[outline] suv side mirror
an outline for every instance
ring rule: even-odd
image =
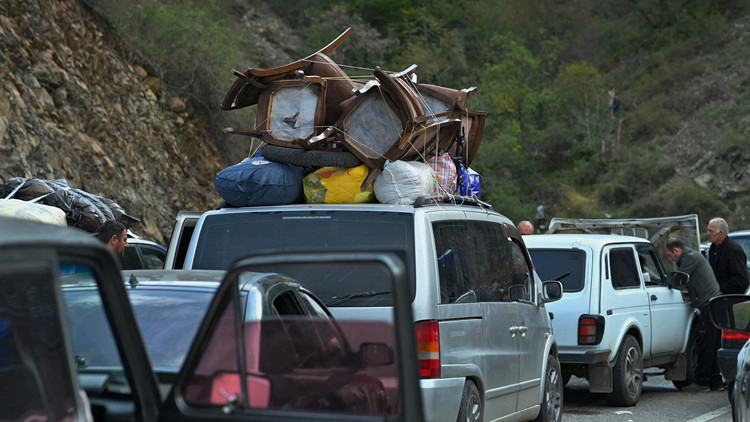
[[[547,303],[556,301],[562,298],[563,292],[563,287],[560,281],[552,280],[554,281],[547,281],[543,283],[542,295],[541,299],[542,303]]]
[[[382,366],[391,364],[395,361],[393,350],[387,345],[382,343],[367,342],[360,344],[360,348],[358,353],[363,367]]]
[[[750,296],[739,294],[733,294],[729,295],[722,295],[712,298],[709,302],[709,309],[711,320],[716,327],[723,330],[744,331],[750,331]]]
[[[685,286],[689,280],[689,276],[687,273],[679,271],[672,272],[670,277],[671,283],[670,288],[680,288]]]

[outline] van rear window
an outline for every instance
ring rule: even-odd
[[[558,278],[569,272],[570,274],[560,279],[564,292],[571,292],[580,291],[584,287],[585,265],[585,252],[581,250],[561,249],[552,250],[550,249],[529,249],[529,253],[531,257],[537,272],[542,281],[548,281],[554,278]]]
[[[237,259],[263,253],[275,252],[356,251],[390,251],[400,254],[407,265],[413,284],[415,279],[413,215],[408,213],[376,212],[324,210],[320,211],[278,212],[249,212],[208,215],[202,225],[192,266],[193,269],[217,269],[226,270]],[[344,293],[339,286],[346,284],[348,294],[367,292],[379,292],[390,288],[377,279],[354,277],[347,273],[338,273],[332,269],[325,282],[318,285],[303,282],[302,284],[325,302],[326,298],[339,297]],[[389,306],[392,302],[389,294],[378,294],[356,300],[341,301],[331,306]],[[299,275],[288,274],[301,281],[307,278]]]

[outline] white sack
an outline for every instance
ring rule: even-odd
[[[428,164],[416,161],[399,161],[390,162],[386,164],[383,171],[375,180],[373,184],[374,193],[379,203],[391,204],[412,205],[418,196],[430,194],[434,190],[435,176],[434,170]]]

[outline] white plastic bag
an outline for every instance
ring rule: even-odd
[[[418,196],[430,194],[434,188],[435,173],[428,164],[416,161],[398,161],[386,163],[383,172],[374,180],[373,187],[376,199],[381,203],[389,204],[412,205]]]

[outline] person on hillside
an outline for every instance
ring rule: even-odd
[[[727,222],[722,218],[717,218],[710,219],[707,230],[707,235],[711,244],[708,255],[710,264],[723,294],[744,294],[747,289],[750,282],[747,271],[747,260],[746,255],[742,248],[738,243],[728,236],[729,228]]]
[[[619,96],[615,96],[612,103],[611,108],[611,114],[612,116],[616,115],[620,108],[621,104],[621,100],[620,100]]]
[[[122,258],[124,256],[124,252],[128,245],[127,240],[127,230],[124,224],[113,220],[109,220],[102,224],[99,228],[96,236],[107,245],[115,254],[118,258]]]
[[[535,220],[537,225],[537,232],[541,233],[545,228],[545,221],[544,206],[545,205],[541,204],[537,206],[537,212],[535,216]]]
[[[533,224],[529,221],[528,220],[524,220],[519,223],[517,227],[518,232],[522,235],[530,235],[534,233],[534,228]]]
[[[683,387],[680,391],[691,392],[721,391],[725,390],[718,364],[717,351],[720,346],[721,332],[713,324],[710,318],[708,303],[710,299],[721,294],[720,288],[710,265],[700,253],[687,247],[680,238],[670,237],[665,244],[665,253],[668,259],[677,264],[677,270],[689,274],[689,279],[686,285],[688,292],[691,306],[699,310],[699,315],[694,328],[698,330],[698,337],[695,342],[698,358],[695,373],[695,382]]]

